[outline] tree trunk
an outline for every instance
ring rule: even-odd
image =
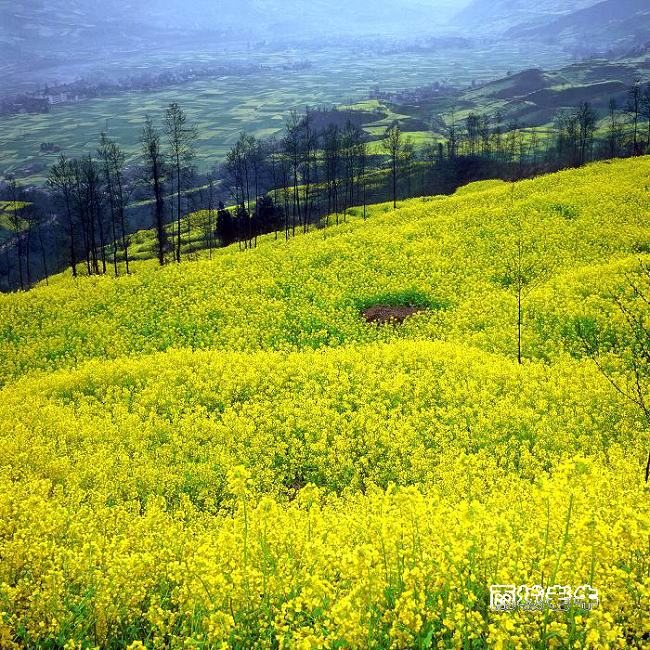
[[[39,238],[39,242],[41,253],[42,263],[43,267],[44,277],[46,285],[49,285],[49,275],[48,271],[46,254],[42,236],[42,225],[39,225],[38,234]]]
[[[177,263],[180,263],[181,259],[181,171],[180,158],[177,152],[176,159],[177,191],[177,236],[176,259]]]
[[[520,285],[518,288],[517,302],[518,300],[518,318],[517,322],[518,332],[517,336],[518,344],[518,352],[517,356],[519,364],[522,364],[522,290]]]
[[[20,288],[22,292],[24,289],[23,266],[22,265],[22,238],[21,233],[17,233],[16,247],[19,277]]]

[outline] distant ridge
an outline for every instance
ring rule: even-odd
[[[549,40],[560,39],[568,43],[573,42],[580,44],[588,43],[592,46],[608,48],[625,45],[632,46],[643,43],[650,37],[650,2],[646,0],[605,0],[594,5],[554,19],[542,25],[528,24],[519,25],[509,29],[506,33],[507,36],[518,38]]]
[[[539,24],[543,25],[556,18],[596,4],[597,0],[473,0],[466,7],[456,14],[452,21],[453,27],[470,28],[484,34],[490,33],[492,35],[505,32],[511,28],[521,24]]]

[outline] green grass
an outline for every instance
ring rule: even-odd
[[[9,201],[0,201],[0,242],[10,237],[14,232],[14,226],[12,222],[14,216],[13,212],[14,208],[14,203]],[[22,201],[15,202],[15,209],[20,210],[30,204]]]

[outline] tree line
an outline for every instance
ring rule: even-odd
[[[650,151],[650,86],[635,82],[623,104],[611,99],[606,116],[599,114],[588,101],[558,113],[551,129],[528,128],[514,120],[506,121],[502,115],[473,112],[458,120],[453,109],[429,144],[416,148],[397,122],[388,125],[382,137],[373,140],[366,134],[358,114],[314,108],[291,112],[281,133],[268,139],[242,132],[224,159],[208,174],[200,177],[196,168],[196,142],[201,134],[178,103],[170,104],[158,124],[147,115],[140,136],[140,154],[136,163],[128,164],[126,155],[118,143],[103,133],[96,151],[74,160],[63,155],[50,167],[45,201],[29,201],[16,179],[8,178],[2,188],[13,238],[3,245],[5,288],[27,288],[63,262],[76,277],[81,266],[85,274],[130,273],[130,242],[134,227],[130,215],[135,202],[149,211],[155,237],[155,255],[159,263],[179,262],[196,248],[212,249],[236,243],[243,249],[255,247],[260,235],[273,232],[288,239],[298,232],[343,221],[355,205],[365,218],[368,204],[389,200],[395,208],[401,198],[451,192],[467,182],[495,177],[513,180],[584,164],[595,159],[639,155]]]

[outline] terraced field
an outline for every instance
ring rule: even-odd
[[[365,55],[345,49],[328,48],[308,55],[313,67],[300,71],[279,69],[286,62],[294,62],[305,55],[290,51],[280,54],[249,54],[245,60],[265,66],[256,73],[191,83],[154,92],[131,92],[69,105],[53,106],[49,114],[6,117],[0,118],[0,175],[12,172],[29,182],[42,183],[56,154],[41,153],[40,146],[42,142],[55,143],[69,156],[77,156],[96,149],[101,132],[106,131],[120,142],[132,157],[138,153],[138,139],[146,113],[159,119],[170,102],[179,102],[199,128],[199,165],[204,171],[223,157],[243,129],[262,137],[282,130],[290,109],[302,110],[306,105],[327,105],[353,102],[362,99],[377,85],[384,90],[396,90],[439,81],[452,81],[460,86],[469,84],[475,79],[487,80],[505,73],[512,59],[531,65],[536,61],[555,62],[565,56],[552,47],[531,52],[514,45],[487,56],[484,51],[469,49],[446,49],[439,52]],[[177,63],[202,60],[188,56]],[[169,65],[169,61],[160,60],[157,65]],[[229,57],[240,61],[241,55]],[[156,69],[154,60],[148,63]]]

